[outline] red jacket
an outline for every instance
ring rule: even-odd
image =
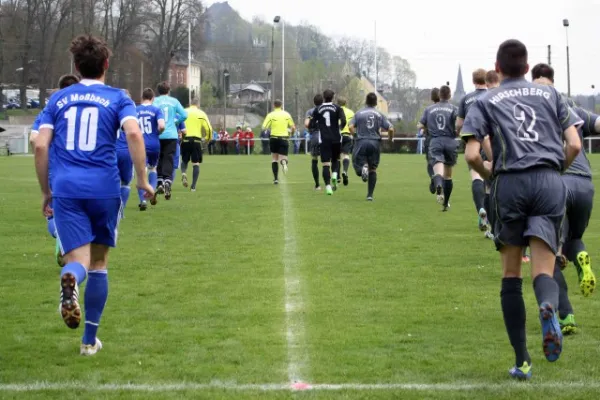
[[[245,137],[246,135],[246,139],[247,143],[249,140],[250,144],[250,147],[254,147],[254,140],[251,139],[254,139],[254,133],[252,132],[246,132]]]

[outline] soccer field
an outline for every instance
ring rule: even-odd
[[[528,316],[528,341],[533,363],[533,379],[525,383],[511,382],[506,371],[515,361],[503,323],[499,299],[501,272],[498,254],[478,230],[467,168],[462,158],[457,166],[450,213],[442,213],[429,191],[423,156],[383,155],[374,203],[365,202],[366,186],[353,173],[349,186],[340,188],[331,198],[313,191],[309,156],[292,156],[289,173],[278,186],[273,186],[269,157],[217,156],[205,158],[197,193],[190,193],[177,182],[171,198],[141,214],[133,192],[119,231],[119,243],[109,259],[110,296],[98,334],[106,347],[90,359],[78,355],[81,331],[67,330],[57,312],[60,270],[53,259],[54,242],[46,230],[32,157],[0,157],[0,246],[2,253],[0,312],[0,398],[134,398],[281,399],[294,398],[445,399],[548,398],[591,399],[600,397],[600,296],[582,298],[572,264],[565,272],[581,333],[565,339],[563,355],[557,363],[548,363],[543,356],[537,306],[527,269],[524,287]],[[593,261],[599,260],[600,225],[594,216],[585,237]],[[597,177],[600,156],[590,156]],[[292,386],[293,380],[308,384],[311,390],[302,391],[303,385]]]

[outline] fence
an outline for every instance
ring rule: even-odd
[[[25,154],[29,153],[29,138],[30,126],[4,126],[5,131],[0,134],[0,155]]]

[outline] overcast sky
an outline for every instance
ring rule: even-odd
[[[504,39],[513,38],[521,40],[528,46],[531,66],[547,60],[547,45],[552,45],[552,64],[556,70],[556,85],[560,91],[567,91],[566,54],[566,34],[561,20],[568,18],[570,22],[569,33],[571,61],[571,86],[573,94],[590,94],[600,89],[600,25],[597,20],[600,13],[600,0],[502,0],[500,8],[489,12],[492,3],[480,0],[409,0],[405,1],[383,0],[360,1],[356,0],[228,0],[229,4],[248,20],[257,15],[270,20],[277,14],[295,25],[307,20],[328,35],[373,39],[376,20],[378,46],[386,48],[390,53],[408,59],[417,76],[417,85],[422,88],[437,86],[449,81],[454,89],[459,63],[462,67],[466,91],[472,90],[470,73],[477,68],[493,69],[497,47]],[[592,83],[598,88],[591,90]],[[354,2],[358,7],[351,7]]]

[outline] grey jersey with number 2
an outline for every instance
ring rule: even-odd
[[[366,107],[356,112],[349,124],[356,126],[356,137],[359,139],[371,139],[378,140],[381,138],[380,133],[380,129],[386,130],[390,129],[391,125],[385,116],[383,116],[375,107]]]
[[[563,145],[563,132],[568,128],[581,122],[578,116],[570,110],[567,104],[555,88],[528,82],[524,78],[504,80],[499,87],[478,98],[469,111],[463,129],[466,134],[472,134],[480,143],[489,134],[492,144],[494,159],[494,174],[522,171],[538,167],[547,167],[562,171],[564,167],[565,157]]]
[[[426,127],[429,137],[433,138],[442,137],[447,137],[456,138],[456,133],[455,124],[458,112],[457,107],[445,101],[431,105],[426,108],[422,117],[420,123]]]

